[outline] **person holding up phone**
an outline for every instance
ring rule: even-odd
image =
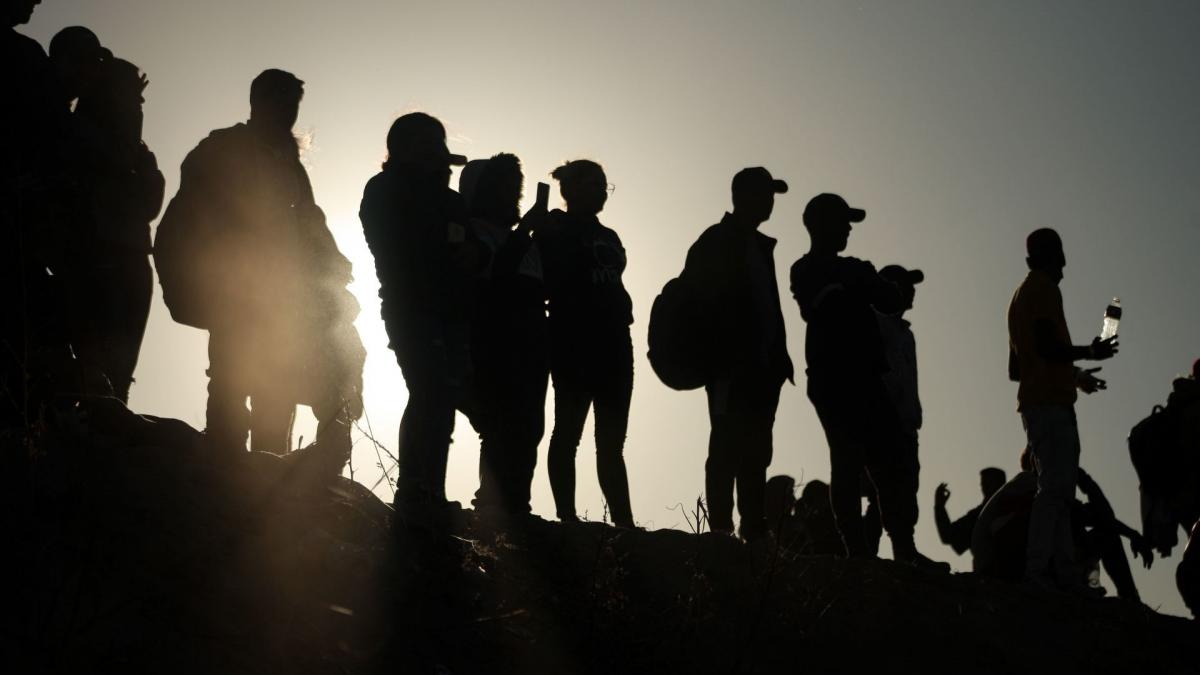
[[[633,385],[633,356],[630,329],[633,320],[631,299],[621,280],[627,263],[625,250],[617,233],[601,224],[598,218],[612,190],[602,166],[593,161],[581,159],[567,162],[553,171],[567,210],[553,210],[533,234],[542,254],[549,305],[551,373],[555,397],[555,418],[548,456],[548,469],[558,517],[565,522],[578,521],[575,506],[575,456],[589,409],[594,407],[598,478],[614,526],[634,527],[623,453]]]
[[[472,503],[478,510],[517,516],[529,513],[531,485],[545,426],[545,401],[549,374],[547,322],[541,258],[530,234],[547,217],[548,185],[539,182],[538,202],[522,217],[519,210],[524,178],[518,157],[503,152],[486,160],[474,160],[463,167],[459,187],[467,206],[470,232],[485,250],[489,263],[476,278],[471,340],[471,353],[475,376],[461,408],[480,436],[480,486]]]

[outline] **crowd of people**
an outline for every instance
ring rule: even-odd
[[[152,242],[150,225],[164,205],[164,178],[141,135],[144,75],[83,27],[64,28],[48,50],[16,31],[38,2],[5,0],[4,62],[9,80],[2,284],[6,315],[3,363],[3,428],[25,432],[65,395],[128,398],[152,297],[154,265],[172,318],[210,333],[206,441],[213,454],[254,451],[288,454],[297,405],[310,405],[319,423],[315,441],[301,451],[330,476],[340,474],[351,452],[351,427],[362,414],[363,347],[353,323],[360,309],[349,290],[351,262],[339,251],[314,197],[294,131],[305,83],[285,70],[265,69],[249,86],[250,119],[209,133],[188,155]],[[594,417],[597,474],[613,526],[636,528],[623,452],[633,387],[633,303],[621,280],[628,260],[620,236],[599,219],[613,190],[600,163],[578,158],[552,171],[566,209],[549,210],[549,185],[540,182],[534,207],[521,214],[526,179],[518,156],[506,153],[471,161],[450,151],[441,122],[416,111],[397,118],[386,133],[387,161],[365,186],[359,214],[379,283],[383,323],[409,393],[400,426],[395,509],[401,523],[436,528],[458,509],[445,492],[447,460],[457,412],[463,413],[481,439],[476,510],[512,520],[527,515],[550,384],[554,410],[546,462],[558,519],[577,522],[575,462],[589,410]],[[797,552],[873,558],[885,532],[896,560],[935,572],[950,571],[916,549],[921,416],[914,330],[906,318],[924,273],[845,256],[853,226],[867,217],[838,194],[821,193],[808,200],[802,219],[812,246],[790,269],[790,291],[807,326],[804,351],[807,393],[829,443],[830,481],[808,481],[797,500],[792,478],[767,478],[781,388],[794,379],[774,258],[776,240],[759,231],[788,185],[760,166],[740,170],[731,178],[731,208],[690,246],[682,273],[665,287],[649,319],[651,364],[666,384],[680,389],[705,389],[711,429],[704,475],[708,522],[714,532],[736,535],[751,543],[771,537]],[[956,521],[949,518],[947,485],[935,490],[934,515],[940,538],[958,554],[971,551],[978,572],[1059,591],[1090,593],[1101,562],[1123,598],[1138,598],[1120,537],[1148,564],[1196,520],[1197,373],[1177,383],[1170,407],[1179,467],[1168,487],[1143,492],[1156,536],[1122,524],[1091,477],[1079,467],[1080,446],[1074,411],[1077,390],[1092,394],[1106,385],[1075,362],[1109,360],[1119,351],[1116,337],[1073,344],[1062,308],[1063,244],[1055,230],[1038,229],[1026,241],[1028,272],[1009,304],[1010,370],[1028,443],[1014,479],[996,467],[981,472],[982,502]],[[1197,546],[1189,546],[1178,580],[1195,594]]]

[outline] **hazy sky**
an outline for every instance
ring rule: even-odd
[[[910,317],[917,335],[926,423],[922,436],[920,548],[963,569],[970,563],[937,542],[931,511],[934,486],[950,482],[954,517],[979,503],[978,469],[993,464],[1013,473],[1024,439],[1006,366],[1006,305],[1025,272],[1022,240],[1031,229],[1048,224],[1062,232],[1069,262],[1061,289],[1077,344],[1099,331],[1104,305],[1117,294],[1126,306],[1121,355],[1103,366],[1111,389],[1078,402],[1085,468],[1092,472],[1125,522],[1140,528],[1135,475],[1124,443],[1129,428],[1168,393],[1170,381],[1200,355],[1194,262],[1200,249],[1200,88],[1200,2],[1128,2],[553,2],[513,3],[273,0],[46,0],[23,31],[43,42],[66,25],[87,25],[115,52],[148,73],[145,139],[157,156],[173,195],[182,158],[209,131],[247,118],[249,81],[267,66],[291,70],[307,83],[298,128],[314,137],[306,158],[317,195],[341,248],[356,264],[355,292],[365,308],[358,324],[369,351],[366,376],[367,411],[376,436],[392,449],[406,393],[378,315],[377,282],[356,214],[363,186],[383,160],[386,129],[397,113],[424,109],[447,123],[453,150],[476,158],[511,150],[524,161],[528,192],[563,160],[587,156],[602,163],[616,189],[601,220],[621,234],[630,256],[626,284],[635,302],[636,381],[626,454],[636,520],[649,527],[685,527],[676,504],[693,504],[702,490],[708,428],[703,392],[672,392],[657,381],[644,358],[646,317],[662,284],[680,271],[688,245],[729,207],[729,178],[743,166],[763,165],[792,185],[762,230],[781,240],[776,252],[791,354],[802,367],[804,326],[787,289],[787,269],[808,247],[800,216],[810,195],[833,190],[869,213],[851,236],[850,255],[922,268],[927,274]],[[206,334],[173,323],[156,295],[131,402],[133,409],[204,425]],[[804,389],[803,368],[781,398],[771,473],[828,479],[828,449]],[[447,484],[453,498],[468,501],[476,485],[477,439],[460,417]],[[1145,601],[1167,612],[1186,613],[1172,582],[1179,552],[1147,573],[1133,562]],[[602,513],[589,428],[579,454],[578,508],[594,519]],[[535,513],[553,516],[543,442],[533,493]],[[357,477],[370,485],[378,476],[374,451],[364,442],[355,447]],[[311,439],[314,424],[307,418],[298,429]]]

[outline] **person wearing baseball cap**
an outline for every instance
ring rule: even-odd
[[[831,466],[830,489],[835,518],[848,556],[871,557],[864,529],[860,496],[860,476],[865,472],[876,490],[884,528],[892,542],[894,559],[924,568],[948,571],[950,566],[930,560],[917,551],[913,538],[917,514],[916,494],[911,485],[911,472],[894,448],[901,426],[882,377],[888,370],[888,361],[875,312],[894,313],[904,309],[904,297],[897,285],[882,276],[870,262],[843,255],[853,224],[865,221],[866,211],[851,206],[839,195],[824,192],[809,200],[802,218],[811,240],[810,251],[794,263],[790,272],[791,288],[806,324],[807,391],[824,429],[829,445]]]
[[[707,381],[705,385],[711,428],[706,469],[705,489],[712,531],[733,533],[734,486],[740,518],[739,534],[746,540],[756,540],[766,533],[765,502],[766,471],[773,456],[773,426],[783,382],[793,378],[793,365],[788,354],[773,253],[777,241],[758,230],[772,215],[776,194],[787,194],[788,186],[763,167],[753,167],[739,170],[731,182],[733,211],[726,213],[719,223],[708,228],[690,248],[681,280],[696,292],[699,307],[705,307],[710,334],[697,337],[708,342]]]
[[[893,450],[901,461],[898,471],[906,490],[910,490],[915,501],[919,485],[919,433],[922,423],[922,410],[919,396],[915,339],[910,322],[904,318],[905,311],[912,308],[915,295],[915,285],[924,281],[924,274],[919,270],[912,270],[893,264],[880,269],[878,275],[897,286],[902,296],[901,308],[893,313],[876,312],[888,366],[883,378],[899,424],[899,432],[893,444]],[[871,504],[868,510],[868,527],[874,527],[879,522],[878,503],[875,494],[868,494]]]
[[[1064,314],[1060,286],[1066,261],[1061,238],[1054,229],[1042,228],[1033,231],[1026,239],[1028,273],[1014,293],[1008,309],[1010,379],[1018,383],[1017,404],[1037,473],[1038,487],[1031,515],[1026,552],[1025,578],[1032,586],[1079,590],[1077,575],[1072,574],[1073,545],[1070,520],[1079,467],[1080,443],[1074,407],[1077,388],[1088,394],[1103,388],[1103,381],[1091,375],[1096,369],[1080,370],[1073,365],[1076,360],[1105,360],[1117,354],[1116,337],[1103,341],[1096,337],[1089,345],[1073,346]]]
[[[461,402],[472,372],[470,348],[472,279],[481,268],[483,251],[466,225],[470,222],[460,195],[450,188],[451,166],[466,164],[464,158],[447,150],[445,127],[437,118],[422,112],[412,112],[395,119],[386,136],[387,158],[381,170],[365,186],[359,214],[380,285],[381,311],[390,346],[397,357],[409,395],[400,425],[398,449],[399,471],[395,501],[397,513],[408,524],[438,526],[457,505],[446,500],[445,481],[448,454],[456,408]]]

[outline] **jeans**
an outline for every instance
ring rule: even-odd
[[[449,449],[457,408],[471,376],[469,325],[466,321],[449,321],[435,316],[407,316],[396,330],[389,324],[388,333],[408,390],[408,401],[401,419],[397,451],[398,469],[396,500],[398,505],[437,506],[446,502],[445,485]]]
[[[870,555],[863,524],[861,497],[863,474],[877,493],[881,523],[898,552],[913,548],[913,534],[918,513],[913,465],[914,458],[908,451],[897,452],[896,441],[900,433],[894,409],[881,380],[873,378],[829,381],[809,376],[808,393],[824,429],[829,447],[831,468],[830,497],[836,523],[849,556]]]
[[[707,385],[706,390],[711,427],[705,473],[705,486],[711,530],[733,532],[732,516],[735,484],[737,492],[737,504],[741,522],[740,530],[742,537],[748,540],[756,539],[765,533],[767,526],[764,512],[766,472],[773,455],[773,428],[783,379],[755,374],[743,374]]]
[[[554,422],[548,454],[548,470],[559,519],[574,519],[576,515],[574,499],[575,487],[575,457],[589,409],[594,409],[598,480],[614,524],[625,526],[633,525],[627,474],[623,453],[627,430],[633,383],[632,346],[627,344],[609,358],[599,360],[595,366],[587,369],[561,367],[560,362],[551,367],[554,392]],[[576,358],[593,360],[595,355],[584,353]]]
[[[1054,574],[1061,580],[1069,580],[1074,557],[1070,513],[1076,489],[1080,452],[1080,444],[1074,408],[1066,405],[1025,406],[1020,414],[1026,431],[1028,444],[1037,472],[1037,492],[1033,501],[1026,553],[1026,576],[1037,577]]]

